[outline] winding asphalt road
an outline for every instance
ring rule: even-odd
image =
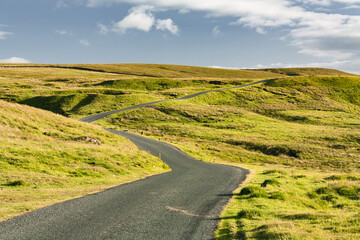
[[[162,160],[172,168],[170,172],[129,183],[98,193],[46,207],[0,223],[0,240],[15,239],[109,239],[170,240],[181,239],[185,240],[206,239],[212,239],[223,206],[227,203],[233,192],[246,177],[247,170],[231,166],[207,163],[194,159],[172,146],[166,143],[145,138],[134,134],[107,129],[112,133],[126,137],[136,144],[139,148],[155,156],[161,156]],[[85,122],[91,122],[116,112],[126,111],[124,109],[91,116],[81,120]],[[177,99],[187,99],[212,91],[207,91]],[[128,110],[150,105],[157,102],[126,108]],[[266,80],[241,86],[235,88],[248,86],[267,81]],[[222,91],[227,89],[217,89],[216,91]]]

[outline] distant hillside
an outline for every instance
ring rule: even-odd
[[[127,107],[142,103],[182,96],[204,90],[234,86],[248,83],[257,79],[285,79],[295,75],[307,76],[315,74],[322,76],[352,76],[350,74],[335,70],[314,68],[280,69],[248,70],[232,70],[172,65],[150,64],[84,64],[62,65],[32,64],[0,64],[0,86],[2,90],[0,94],[0,99],[32,106],[64,115],[79,118],[96,113]]]
[[[213,78],[272,78],[281,76],[280,74],[272,73],[272,72],[248,70],[233,70],[199,67],[176,65],[154,64],[57,64],[53,65],[45,64],[1,64],[0,66],[7,67],[24,67],[47,68],[61,68],[100,72],[107,73],[112,73],[131,76],[142,77],[178,78],[196,78],[200,77]]]
[[[195,78],[199,77],[214,78],[272,78],[284,76],[307,76],[311,75],[326,76],[355,76],[352,74],[336,70],[323,68],[279,68],[257,69],[242,69],[236,70],[213,68],[199,67],[178,65],[156,64],[0,64],[0,67],[24,67],[47,68],[61,68],[72,69],[110,73],[141,77],[181,78]]]
[[[322,68],[271,68],[267,69],[259,69],[259,71],[264,72],[268,72],[289,76],[356,76],[358,75],[348,73],[341,71],[332,69]]]

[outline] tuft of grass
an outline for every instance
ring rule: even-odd
[[[332,176],[324,178],[326,180],[333,180],[331,181],[338,180],[342,180],[343,178],[343,176],[339,175],[332,175]]]
[[[245,195],[250,198],[256,198],[267,197],[267,195],[266,191],[262,188],[258,186],[248,186],[243,188],[242,188],[239,194],[243,196],[245,196]]]
[[[322,196],[321,199],[329,202],[333,202],[335,203],[338,198],[335,194],[329,194]]]
[[[340,186],[335,188],[336,193],[340,195],[341,196],[345,197],[352,200],[359,200],[360,198],[360,187],[358,186]]]
[[[261,216],[261,211],[260,211],[256,209],[244,209],[238,212],[240,213],[237,214],[237,218],[243,219],[241,218],[248,219],[253,219],[260,218]]]
[[[282,170],[272,169],[270,170],[266,170],[262,173],[266,175],[271,174],[275,174],[286,175],[286,172]]]
[[[355,185],[351,186],[339,185],[329,185],[327,186],[318,188],[317,190],[316,188],[316,193],[321,195],[322,194],[337,194],[341,196],[345,197],[352,200],[359,200],[360,198],[360,187]]]
[[[360,179],[360,177],[351,175],[332,175],[323,179],[326,179],[324,180],[333,181],[349,180],[352,181],[359,181]]]
[[[276,186],[280,186],[281,185],[279,181],[276,179],[266,179],[263,183],[265,186],[270,185]]]
[[[4,184],[4,186],[9,186],[13,187],[18,186],[23,186],[27,184],[22,180],[13,180],[15,181],[10,181]]]
[[[280,191],[275,191],[271,193],[270,194],[269,199],[285,200],[286,200],[286,196],[285,193],[284,193]]]
[[[319,194],[328,194],[333,192],[333,188],[332,190],[331,188],[327,186],[325,187],[321,187],[317,189],[316,188],[316,193]]]

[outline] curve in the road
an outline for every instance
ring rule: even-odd
[[[0,239],[4,240],[17,239],[21,240],[30,239],[58,239],[77,240],[102,239],[177,240],[212,239],[222,207],[227,203],[233,192],[245,178],[247,171],[236,167],[206,163],[194,159],[169,144],[145,138],[134,134],[108,130],[111,132],[128,138],[140,148],[156,156],[160,155],[162,160],[171,167],[173,171],[116,187],[99,193],[53,205],[0,223]]]
[[[223,206],[227,203],[233,192],[246,177],[247,170],[231,166],[207,163],[196,160],[174,147],[166,143],[149,139],[134,134],[107,129],[113,133],[128,138],[141,149],[155,156],[161,156],[162,160],[172,168],[170,172],[129,183],[98,193],[46,207],[0,223],[0,239],[4,240],[11,239],[129,239],[150,239],[163,240],[176,239],[190,240],[201,239],[212,239]],[[126,109],[106,112],[103,116],[98,114],[93,118],[88,118],[82,121],[91,122],[116,112],[125,111]],[[206,91],[177,99],[187,99],[212,91]],[[150,105],[159,102],[154,102],[127,108],[128,110]],[[251,84],[243,85],[236,88],[257,84],[268,80],[264,80]],[[218,89],[213,91],[221,91],[226,89]]]

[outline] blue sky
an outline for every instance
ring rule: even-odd
[[[160,63],[233,68],[297,67],[329,67],[356,73],[360,73],[360,0],[45,0],[0,0],[0,62],[67,63]]]

